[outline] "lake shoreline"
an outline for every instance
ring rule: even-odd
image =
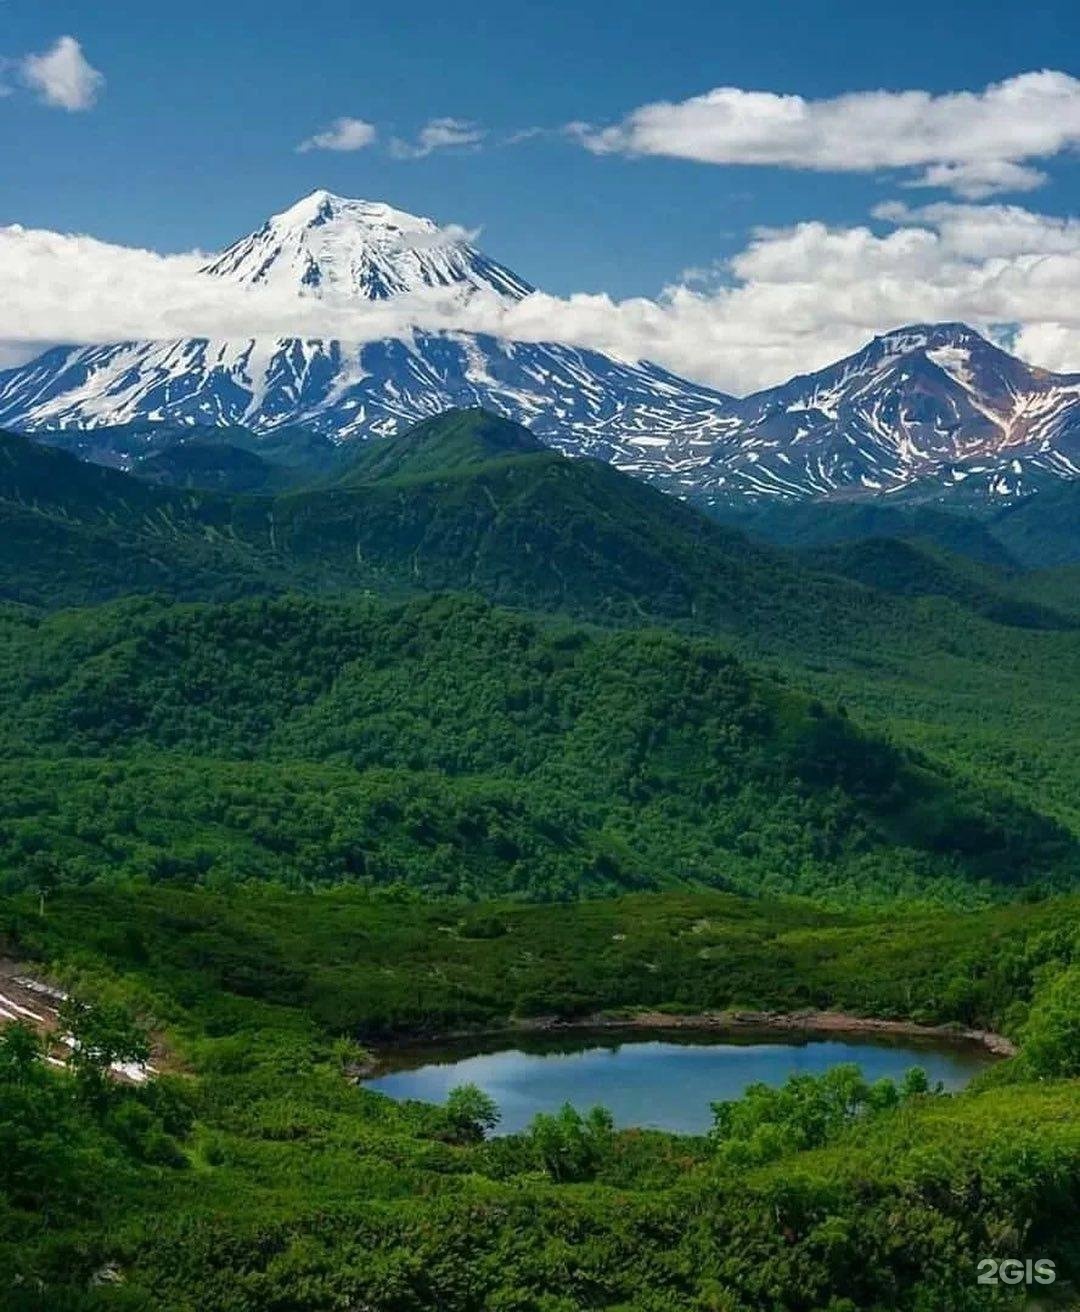
[[[929,1025],[908,1021],[864,1017],[842,1012],[807,1009],[793,1012],[736,1010],[682,1013],[650,1009],[635,1011],[602,1011],[571,1019],[554,1015],[511,1019],[500,1025],[405,1037],[373,1047],[369,1059],[356,1063],[350,1071],[355,1079],[368,1079],[380,1074],[393,1064],[393,1054],[434,1044],[505,1037],[582,1032],[682,1031],[746,1037],[777,1035],[825,1035],[834,1037],[862,1035],[903,1038],[920,1038],[939,1042],[978,1045],[997,1058],[1015,1057],[1020,1049],[1010,1039],[993,1031],[965,1027],[954,1024]]]
[[[841,1012],[808,1010],[792,1012],[764,1011],[733,1011],[690,1013],[670,1013],[654,1010],[621,1014],[606,1012],[569,1020],[556,1017],[541,1017],[511,1022],[508,1031],[544,1032],[575,1029],[680,1030],[739,1033],[868,1034],[976,1043],[999,1058],[1016,1056],[1019,1048],[1005,1036],[992,1031],[947,1024],[933,1026],[907,1021],[863,1017]]]

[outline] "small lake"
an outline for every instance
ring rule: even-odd
[[[510,1133],[525,1128],[537,1112],[551,1112],[568,1102],[583,1112],[597,1103],[610,1109],[618,1126],[639,1126],[681,1133],[700,1134],[711,1126],[710,1102],[738,1098],[754,1082],[780,1085],[793,1074],[819,1074],[841,1063],[856,1063],[870,1082],[885,1076],[899,1079],[911,1066],[923,1067],[933,1087],[939,1080],[947,1091],[959,1089],[994,1060],[977,1044],[915,1038],[891,1039],[874,1036],[753,1037],[679,1031],[655,1033],[601,1031],[460,1043],[408,1046],[387,1054],[383,1071],[363,1084],[394,1098],[442,1103],[453,1086],[473,1082],[496,1100],[502,1115],[497,1133]]]

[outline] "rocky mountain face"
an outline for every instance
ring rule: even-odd
[[[696,494],[705,500],[847,498],[889,494],[921,497],[1015,499],[1035,490],[1048,479],[1080,477],[1080,375],[1057,375],[1027,366],[962,324],[913,325],[876,338],[860,352],[827,368],[736,402],[737,422],[717,449],[694,467],[690,476]]]

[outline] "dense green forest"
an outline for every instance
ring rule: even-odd
[[[737,525],[761,540],[788,545],[817,546],[872,537],[883,537],[927,541],[953,553],[1007,569],[1037,569],[1080,563],[1080,542],[1077,535],[1080,495],[1076,481],[1047,478],[1039,490],[1010,503],[999,504],[981,499],[944,503],[935,494],[926,499],[895,497],[866,501],[800,502],[751,506],[744,509],[728,506],[712,512],[727,523]]]
[[[785,530],[724,526],[604,465],[561,458],[514,424],[469,410],[347,455],[300,431],[263,439],[232,429],[177,445],[138,428],[64,434],[63,445],[107,463],[141,449],[138,478],[0,433],[0,979],[43,978],[70,991],[59,1024],[74,1037],[66,1070],[47,1064],[41,1036],[17,1023],[0,1029],[0,1305],[6,1309],[390,1312],[948,1312],[1025,1305],[1025,1290],[974,1283],[980,1257],[1050,1257],[1060,1276],[1038,1307],[1070,1307],[1080,1280],[1080,697],[1080,619],[1069,487],[1041,502],[977,520],[922,507],[838,508],[830,526],[797,506]],[[497,1110],[468,1088],[442,1106],[392,1102],[356,1083],[375,1046],[407,1038],[629,1015],[655,1012],[824,1011],[1004,1033],[1019,1049],[957,1095],[936,1094],[917,1077],[873,1086],[845,1067],[719,1105],[708,1137],[616,1130],[602,1110],[541,1116],[522,1134],[491,1136]],[[149,1054],[157,1074],[145,1084],[116,1081],[107,1066]]]
[[[302,425],[285,424],[269,433],[259,432],[234,424],[215,426],[180,424],[157,420],[82,428],[53,429],[35,434],[35,440],[95,464],[134,471],[141,479],[171,487],[222,492],[271,494],[311,484],[337,473],[349,462],[348,448]]]
[[[349,468],[307,493],[276,497],[230,497],[160,488],[11,436],[0,440],[0,503],[5,549],[0,555],[0,596],[29,606],[83,605],[131,591],[212,600],[293,592],[369,591],[400,596],[437,587],[471,591],[503,604],[623,627],[661,624],[720,637],[753,666],[765,663],[829,706],[843,705],[870,732],[931,756],[949,771],[1006,793],[1080,834],[1074,747],[1080,733],[1080,702],[1073,694],[1080,671],[1075,578],[973,572],[964,562],[940,556],[900,563],[856,548],[854,562],[801,560],[775,547],[761,546],[607,467],[536,450],[526,430],[475,411],[450,414],[424,425],[414,448],[402,438],[360,453]],[[856,580],[822,572],[822,564],[856,573]],[[882,581],[905,595],[886,595]]]
[[[1077,839],[1066,827],[996,791],[859,729],[847,715],[739,662],[722,643],[652,630],[614,632],[532,621],[472,600],[448,597],[394,604],[287,598],[209,605],[141,599],[41,618],[11,611],[3,620],[0,876],[8,887],[45,886],[105,878],[182,879],[218,884],[263,878],[297,886],[327,882],[406,883],[430,892],[554,897],[683,883],[873,900],[904,895],[977,903],[1027,885],[1068,888],[1078,869]]]

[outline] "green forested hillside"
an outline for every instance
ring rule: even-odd
[[[412,479],[445,474],[457,470],[479,467],[493,462],[549,452],[547,448],[524,427],[482,410],[456,410],[420,423],[402,434],[380,441],[355,444],[343,470],[333,482],[341,486],[357,486],[390,479]]]
[[[621,888],[697,882],[751,890],[790,889],[864,900],[904,894],[970,900],[1033,881],[1065,886],[1074,878],[1077,848],[1069,831],[1006,796],[901,751],[773,677],[753,673],[716,642],[647,630],[620,633],[541,624],[453,596],[391,605],[292,598],[214,605],[135,600],[40,619],[15,612],[4,619],[5,662],[0,672],[5,781],[0,850],[8,886],[118,878],[404,883],[434,891],[560,897]]]
[[[623,624],[662,622],[729,634],[750,649],[852,664],[939,650],[968,610],[1004,626],[1063,627],[1060,610],[1023,601],[1021,585],[1006,575],[906,542],[855,543],[800,557],[752,541],[597,461],[572,461],[541,447],[524,428],[480,411],[455,411],[426,422],[407,435],[366,445],[343,474],[313,490],[277,496],[235,496],[158,487],[7,435],[0,435],[0,509],[9,525],[0,562],[0,596],[36,606],[87,603],[131,591],[215,597],[294,587],[309,592],[364,588],[387,592],[471,590],[503,604]],[[882,592],[948,598],[959,610],[923,615]]]
[[[1001,568],[1015,568],[1017,564],[1005,546],[996,538],[990,525],[981,517],[927,507],[874,501],[842,502],[803,501],[749,506],[743,510],[729,506],[711,512],[723,522],[739,528],[755,539],[795,548],[816,548],[873,538],[886,538],[930,542],[943,550]]]
[[[425,426],[415,452],[405,437],[372,448],[340,482],[311,491],[275,497],[239,497],[161,488],[12,436],[0,435],[0,507],[10,524],[0,562],[0,597],[41,606],[89,603],[127,591],[162,591],[183,597],[233,595],[290,586],[312,592],[370,588],[386,591],[469,590],[501,603],[613,622],[675,621],[755,639],[820,648],[835,641],[838,626],[856,645],[883,630],[903,631],[906,618],[872,592],[800,567],[785,553],[752,544],[679,502],[594,461],[572,461],[537,446],[526,430],[480,411],[452,412]]]
[[[248,494],[271,494],[294,485],[289,471],[276,467],[255,452],[222,443],[189,441],[169,448],[143,460],[137,469],[138,476],[149,482],[171,487]]]
[[[281,585],[280,576],[265,554],[238,541],[230,531],[230,502],[205,493],[157,488],[114,469],[84,463],[68,453],[33,444],[26,439],[0,431],[0,600],[41,607],[84,604],[132,592],[161,591],[177,597],[239,596]]]
[[[1013,1289],[974,1283],[980,1257],[1052,1257],[1062,1309],[1080,1280],[1080,922],[1075,893],[1080,877],[1080,614],[1068,568],[1030,578],[986,548],[988,565],[888,533],[806,554],[760,545],[595,462],[564,460],[504,421],[468,411],[359,452],[346,470],[327,456],[318,487],[269,496],[195,490],[196,481],[263,478],[263,471],[221,449],[173,460],[160,487],[0,434],[0,981],[45,978],[67,989],[68,1071],[44,1063],[42,1042],[17,1022],[0,1029],[0,1303],[16,1312],[670,1312],[962,1312],[1023,1306]],[[354,1083],[369,1057],[358,1043],[637,1010],[818,1010],[1003,1031],[1020,1051],[958,1096],[867,1082],[844,1068],[719,1106],[708,1138],[614,1130],[603,1114],[564,1113],[497,1140],[461,1108],[393,1102]],[[108,1055],[152,1050],[155,1078],[134,1086],[107,1077]]]
[[[1068,880],[1080,823],[1075,756],[1080,637],[1063,595],[1026,602],[1004,576],[901,542],[834,547],[807,568],[606,467],[540,450],[524,429],[476,411],[429,420],[415,437],[370,446],[334,486],[283,497],[229,497],[157,488],[11,437],[0,446],[0,505],[26,532],[9,534],[0,553],[10,596],[22,602],[90,601],[119,590],[161,590],[163,598],[44,619],[12,611],[3,732],[13,755],[85,755],[78,778],[98,807],[108,762],[123,757],[130,781],[161,776],[125,840],[88,822],[75,789],[66,817],[25,797],[48,793],[51,765],[13,766],[12,814],[36,816],[8,846],[8,866],[34,855],[17,879],[84,879],[104,870],[226,878],[413,880],[428,888],[554,895],[689,880],[871,896],[996,885]],[[459,587],[523,608],[605,622],[608,634],[544,630],[458,601],[395,609],[340,597],[359,585],[391,595]],[[377,843],[356,841],[357,817],[412,789],[424,819],[379,821]],[[248,770],[256,798],[279,797],[274,770],[300,795],[284,826],[261,801],[256,822],[233,805]],[[280,600],[218,609],[170,608],[167,596],[233,597],[254,591]],[[726,649],[641,631],[660,620],[725,639]],[[899,597],[880,589],[883,552]],[[62,856],[42,857],[51,835],[63,834]],[[328,816],[334,840],[321,846],[313,835]],[[180,836],[176,814],[201,817]],[[728,673],[703,675],[703,660]]]
[[[1035,602],[1049,606],[1058,612],[1068,614],[1074,618],[1080,617],[1080,563],[1025,573],[1018,585],[1023,587],[1026,596]]]
[[[1031,596],[1026,576],[997,569],[942,550],[931,543],[911,539],[871,537],[803,551],[799,559],[819,570],[843,576],[897,596],[945,598],[996,623],[1008,626],[1049,629],[1075,628],[1077,620],[1064,605],[1060,610]]]
[[[272,492],[308,484],[331,475],[346,463],[345,450],[329,437],[299,425],[287,424],[269,433],[257,433],[240,425],[195,425],[156,421],[134,421],[126,424],[52,430],[36,434],[35,439],[87,462],[130,471],[138,477],[175,487],[238,492]]]
[[[202,988],[191,993],[200,1026],[231,1004],[227,994],[303,1010],[325,1028],[373,1042],[392,1036],[418,1036],[535,1017],[576,1018],[594,1011],[658,1007],[689,1013],[730,1009],[793,1011],[808,1007],[997,1030],[1021,1042],[1031,1021],[1031,1005],[1058,968],[1077,961],[1080,900],[1075,896],[989,908],[963,915],[929,908],[824,909],[802,900],[753,899],[712,891],[641,893],[556,906],[418,898],[402,890],[336,889],[300,897],[276,888],[256,896],[169,886],[141,889],[97,887],[56,891],[42,914],[33,896],[0,896],[0,930],[36,956],[60,960],[67,952],[166,989],[185,977]],[[1063,1074],[1077,1068],[1080,1052],[1063,1055]]]
[[[995,518],[992,528],[995,536],[1019,563],[1029,568],[1041,568],[1080,563],[1080,482],[1073,480],[1051,484],[1036,496],[1027,498],[1000,512]]]
[[[764,505],[742,509],[726,507],[710,512],[760,540],[793,547],[816,547],[883,537],[930,542],[943,550],[1003,569],[1036,569],[1080,562],[1080,481],[1048,477],[1039,490],[1003,507],[984,502],[956,502],[949,508],[908,500],[883,499],[869,502],[813,501]]]

